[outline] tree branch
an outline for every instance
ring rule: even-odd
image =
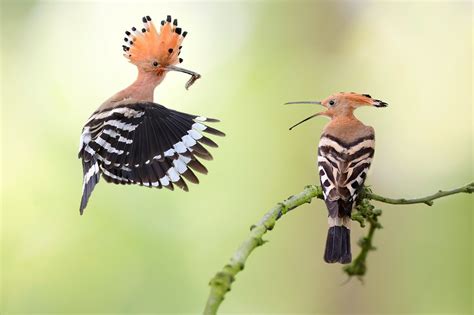
[[[225,294],[230,291],[231,283],[235,280],[235,276],[242,270],[248,257],[255,248],[264,244],[262,237],[267,231],[272,230],[277,220],[290,211],[303,204],[310,203],[313,198],[323,198],[322,189],[317,186],[312,185],[307,187],[300,193],[290,197],[284,201],[279,203],[262,217],[263,218],[255,225],[251,226],[251,232],[249,236],[240,246],[231,258],[229,263],[211,279],[210,283],[211,289],[207,303],[204,312],[205,315],[217,314],[217,310],[224,299]]]
[[[436,193],[425,197],[412,199],[407,199],[403,198],[399,199],[394,199],[380,196],[371,192],[370,189],[366,189],[366,193],[365,197],[369,199],[378,201],[389,204],[396,204],[403,205],[410,204],[423,203],[429,206],[433,206],[433,200],[447,196],[459,193],[474,193],[474,182],[466,185],[462,187],[451,190],[444,191],[440,190]]]
[[[313,185],[306,186],[301,193],[290,197],[284,201],[279,203],[263,216],[263,217],[257,224],[252,226],[250,234],[233,255],[227,265],[211,279],[209,284],[211,288],[204,312],[205,315],[212,315],[217,314],[217,310],[224,299],[226,293],[231,290],[231,285],[238,273],[243,270],[247,259],[254,249],[266,243],[262,238],[266,232],[272,230],[277,220],[290,211],[306,203],[310,203],[313,198],[323,199],[321,187]],[[360,193],[355,207],[356,211],[352,215],[352,219],[359,222],[363,228],[366,220],[369,224],[369,230],[368,235],[360,240],[361,251],[351,264],[345,267],[344,270],[349,276],[363,276],[366,271],[366,260],[368,252],[375,249],[372,244],[372,241],[375,230],[382,227],[378,221],[378,217],[381,215],[382,211],[376,208],[371,204],[370,200],[374,200],[390,204],[398,204],[403,205],[410,204],[423,203],[430,206],[433,205],[433,200],[458,193],[474,193],[474,182],[456,189],[447,191],[438,191],[437,193],[422,198],[410,199],[394,199],[381,196],[374,193],[368,187],[364,187]]]

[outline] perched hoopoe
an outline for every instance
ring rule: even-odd
[[[197,158],[209,160],[213,157],[202,144],[217,148],[216,143],[203,135],[203,131],[214,135],[225,136],[222,132],[203,124],[203,122],[217,122],[218,120],[171,110],[153,102],[154,89],[161,83],[168,71],[180,71],[192,76],[186,84],[186,90],[201,76],[197,73],[175,66],[183,61],[179,56],[182,48],[181,44],[187,33],[177,26],[177,19],[172,20],[170,16],[161,22],[160,32],[156,29],[149,16],[142,18],[143,27],[139,29],[134,27],[125,33],[123,49],[125,57],[138,68],[138,76],[134,83],[105,101],[90,117],[83,128],[79,155],[83,165],[83,193],[80,206],[81,215],[101,174],[107,182],[118,184],[136,184],[151,187],[174,189],[174,184],[187,192],[188,188],[185,179],[193,183],[199,182],[193,170],[206,175],[207,170]]]
[[[367,94],[345,93],[341,92],[332,95],[320,102],[290,102],[286,104],[320,104],[328,109],[313,115],[290,128],[291,129],[305,121],[317,116],[328,116],[331,120],[325,127],[321,136],[318,149],[318,169],[325,202],[328,209],[328,222],[329,226],[324,256],[324,260],[329,263],[339,262],[343,264],[350,263],[352,259],[350,241],[350,234],[351,212],[358,193],[363,185],[374,154],[375,137],[373,128],[365,125],[354,116],[353,111],[360,106],[386,107],[387,103],[373,98]]]

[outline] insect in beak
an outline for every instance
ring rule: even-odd
[[[321,105],[323,104],[319,101],[295,101],[291,102],[288,102],[283,105],[300,104],[312,104]],[[323,114],[322,112],[318,113],[317,113],[309,117],[308,117],[301,121],[289,128],[289,130],[291,130],[295,127],[313,118]]]
[[[166,70],[171,71],[175,71],[185,73],[190,75],[192,77],[186,82],[185,87],[186,89],[190,89],[188,88],[193,85],[195,81],[199,79],[201,76],[201,75],[195,72],[179,67],[172,65],[170,65],[163,68]]]

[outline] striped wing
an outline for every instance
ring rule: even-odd
[[[374,134],[360,138],[350,143],[346,143],[336,137],[324,134],[321,138],[318,150],[318,166],[321,184],[325,200],[331,217],[350,215],[353,203],[357,196],[359,190],[363,185],[374,154]]]
[[[86,206],[90,195],[101,173],[107,182],[119,184],[134,184],[160,188],[165,187],[173,190],[175,185],[187,191],[188,189],[185,179],[194,183],[199,182],[193,171],[207,174],[207,170],[197,158],[209,160],[213,157],[204,146],[217,147],[215,142],[203,135],[204,132],[220,136],[225,134],[204,124],[204,122],[217,122],[218,120],[192,115],[168,109],[161,105],[149,102],[140,102],[119,106],[94,113],[87,122],[81,136],[81,145],[79,156],[83,161],[84,176],[83,183],[83,196],[80,209],[81,213]]]

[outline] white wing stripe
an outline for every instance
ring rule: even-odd
[[[116,127],[123,130],[130,131],[134,131],[138,126],[138,124],[136,125],[125,123],[121,121],[117,120],[110,120],[105,122],[105,125],[108,125]]]
[[[106,118],[114,114],[115,113],[123,114],[124,116],[128,118],[132,117],[134,118],[138,118],[144,115],[146,113],[142,111],[138,111],[127,107],[119,107],[121,108],[117,108],[98,113],[91,116],[86,123],[87,124],[94,120],[98,120]]]
[[[122,150],[117,150],[116,148],[112,147],[112,145],[104,139],[100,137],[95,141],[99,146],[101,146],[102,147],[110,153],[114,153],[119,155],[123,153],[125,152]]]
[[[350,155],[355,153],[363,148],[373,148],[375,143],[376,142],[372,139],[367,139],[349,148],[345,148],[335,141],[330,139],[326,137],[322,137],[319,144],[319,147],[326,146],[332,147],[335,150],[339,153],[343,153],[348,154]]]
[[[83,181],[83,189],[84,189],[86,185],[93,176],[99,172],[99,166],[97,162],[95,162],[89,169],[84,176]]]

